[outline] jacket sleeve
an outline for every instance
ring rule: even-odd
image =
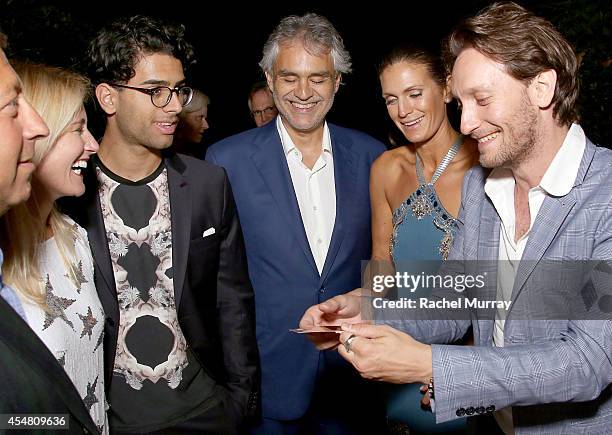
[[[255,415],[258,410],[260,380],[259,359],[255,334],[254,296],[248,273],[244,241],[229,181],[225,174],[224,181],[224,199],[219,266],[217,280],[217,303],[219,328],[223,354],[223,360],[227,376],[227,385],[232,403],[239,420]]]
[[[555,340],[538,344],[513,346],[504,348],[432,345],[433,372],[436,385],[436,422],[443,422],[465,415],[471,415],[470,410],[484,409],[488,412],[511,406],[523,406],[561,402],[582,402],[596,399],[612,382],[612,322],[604,320],[570,321],[567,331]]]

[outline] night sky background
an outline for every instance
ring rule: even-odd
[[[248,91],[254,82],[264,78],[257,64],[261,58],[263,44],[279,20],[286,15],[316,12],[326,16],[338,29],[353,60],[353,72],[345,77],[327,119],[331,122],[364,131],[386,143],[389,132],[396,128],[390,123],[381,95],[375,67],[384,53],[399,42],[414,40],[437,45],[457,21],[476,13],[490,1],[468,0],[453,2],[427,1],[375,2],[285,2],[281,4],[262,2],[247,4],[235,1],[171,1],[164,4],[150,1],[86,1],[0,0],[0,29],[9,36],[9,55],[77,69],[82,61],[87,43],[103,25],[120,16],[141,14],[164,18],[186,25],[188,38],[195,48],[198,62],[190,74],[191,84],[210,96],[209,117],[210,130],[205,134],[204,144],[209,145],[220,139],[253,127],[247,105]],[[604,145],[610,145],[612,66],[610,24],[612,20],[612,2],[605,0],[545,0],[517,2],[553,21],[582,56],[581,78],[582,82],[581,101],[582,124],[590,138]],[[101,117],[90,111],[94,133],[101,136]]]

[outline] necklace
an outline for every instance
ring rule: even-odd
[[[422,188],[428,186],[433,186],[454,158],[459,150],[463,141],[463,136],[460,135],[450,148],[442,160],[436,168],[430,182],[428,184],[425,180],[422,163],[418,153],[416,153],[416,164],[415,164],[418,182],[420,187],[417,191],[417,197],[412,203],[412,211],[415,217],[419,220],[430,214],[433,210],[433,207]]]

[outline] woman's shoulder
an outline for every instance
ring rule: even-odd
[[[403,146],[386,151],[373,163],[372,170],[373,175],[377,177],[392,178],[399,176],[407,171],[412,173],[411,168],[413,171],[416,163],[414,150],[406,146]]]

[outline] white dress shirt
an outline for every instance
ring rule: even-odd
[[[280,116],[276,120],[278,130],[287,162],[305,231],[319,274],[322,272],[329,247],[336,217],[336,199],[333,157],[331,140],[327,123],[324,124],[322,143],[322,152],[312,168],[308,168],[302,161],[302,154],[295,145],[284,126]]]
[[[539,210],[546,196],[563,196],[569,193],[574,184],[586,145],[586,137],[581,127],[577,124],[572,124],[562,145],[547,169],[539,185],[530,189],[528,193],[528,198],[530,214],[530,225],[528,231],[515,243],[515,218],[514,197],[515,181],[512,171],[506,168],[495,168],[490,174],[485,183],[485,192],[492,202],[501,220],[499,243],[497,286],[497,300],[510,301],[517,271],[531,231]],[[506,434],[513,433],[512,414],[510,407],[495,413],[495,418],[502,429]],[[505,320],[498,315],[495,320],[493,334],[493,342],[496,347],[504,347],[504,334]]]

